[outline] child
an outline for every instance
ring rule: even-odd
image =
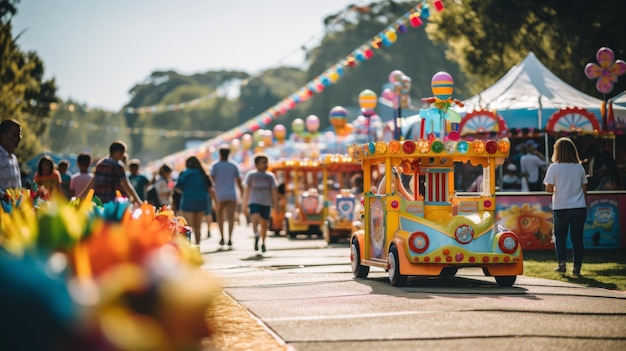
[[[54,162],[52,158],[47,155],[43,155],[40,159],[38,163],[37,171],[34,177],[34,180],[39,188],[42,186],[48,190],[50,194],[60,190],[61,182],[61,176],[59,172],[55,168]]]
[[[266,252],[265,241],[271,207],[274,206],[278,212],[282,210],[278,206],[278,199],[277,192],[278,184],[275,176],[272,172],[267,172],[268,166],[268,157],[264,154],[257,154],[254,158],[254,162],[256,169],[249,172],[246,176],[244,182],[245,187],[244,191],[243,200],[244,215],[250,215],[255,238],[254,250],[258,252],[258,243],[260,237],[262,242],[261,251]]]
[[[129,166],[130,174],[128,178],[130,182],[133,186],[138,195],[141,200],[146,200],[146,189],[150,183],[147,177],[139,173],[139,171],[141,164],[138,159],[133,159],[129,161]]]
[[[79,173],[72,176],[70,180],[69,188],[70,192],[70,197],[74,197],[82,192],[93,176],[93,174],[88,172],[89,166],[91,163],[91,157],[89,153],[84,152],[78,155],[77,160],[77,164],[79,169]]]

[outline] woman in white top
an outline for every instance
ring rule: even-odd
[[[576,146],[570,138],[562,137],[555,142],[552,158],[552,164],[548,167],[544,180],[547,192],[552,193],[552,204],[555,241],[555,248],[559,265],[555,270],[559,272],[565,272],[567,259],[566,245],[567,235],[569,230],[573,248],[573,259],[574,265],[573,274],[580,275],[584,249],[583,242],[583,229],[587,214],[587,205],[586,201],[587,191],[587,179]]]

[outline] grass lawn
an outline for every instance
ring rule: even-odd
[[[553,271],[557,265],[555,252],[551,250],[524,251],[524,275],[526,276],[570,282],[592,287],[603,288],[613,290],[626,291],[626,249],[604,250],[591,250],[587,249],[584,253],[583,263],[581,272],[583,276],[579,277],[572,274],[573,267],[571,249],[568,253],[567,273],[560,273]]]

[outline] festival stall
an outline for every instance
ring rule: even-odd
[[[521,63],[511,68],[507,74],[493,85],[477,95],[462,102],[466,106],[455,109],[464,115],[459,125],[460,135],[509,135],[514,144],[520,144],[530,138],[543,142],[546,158],[550,158],[551,146],[555,139],[561,136],[568,136],[576,141],[584,158],[586,146],[596,143],[612,149],[614,158],[619,162],[626,156],[615,146],[622,143],[621,134],[617,128],[626,116],[626,107],[613,102],[612,113],[602,113],[603,101],[585,94],[568,85],[547,69],[531,51]],[[552,236],[552,216],[550,208],[551,200],[550,194],[536,193],[498,193],[498,217],[501,224],[518,233],[524,249],[553,249]],[[626,223],[619,218],[626,218],[626,191],[591,191],[589,197],[589,211],[584,230],[585,245],[589,248],[621,248],[626,241],[621,232]]]

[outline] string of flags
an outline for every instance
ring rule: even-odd
[[[398,40],[398,34],[406,33],[409,27],[418,28],[430,17],[428,2],[424,0],[400,17],[390,25],[346,56],[317,76],[293,93],[265,111],[234,128],[193,148],[187,149],[153,162],[152,164],[168,163],[173,164],[183,162],[185,158],[206,149],[241,138],[246,133],[251,133],[263,128],[279,116],[284,114],[293,109],[299,104],[308,100],[316,94],[320,94],[329,86],[336,83],[344,75],[347,68],[352,68],[372,58],[376,51],[393,45]],[[437,11],[443,11],[444,6],[441,0],[436,0],[432,2]]]

